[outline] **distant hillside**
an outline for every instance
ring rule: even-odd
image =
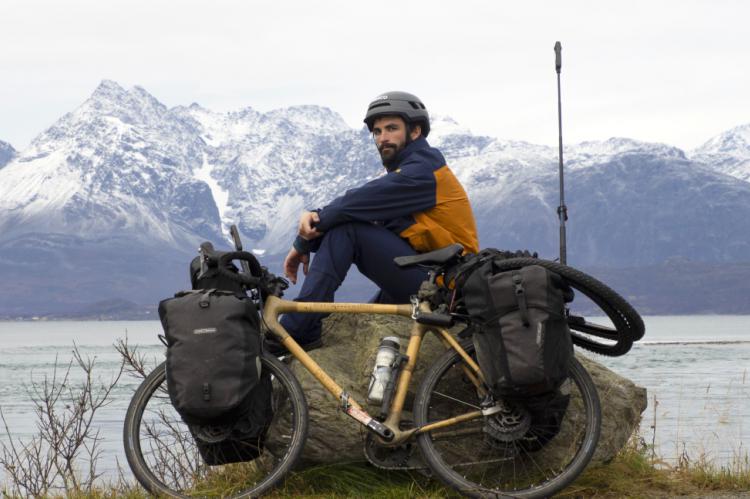
[[[103,81],[87,100],[44,131],[23,152],[0,147],[0,156],[11,159],[0,171],[0,272],[11,286],[0,287],[0,316],[79,313],[92,304],[133,302],[140,311],[188,285],[186,267],[203,239],[227,248],[227,227],[237,223],[246,248],[257,250],[265,264],[276,272],[293,238],[299,211],[323,206],[342,193],[384,173],[367,129],[350,129],[336,112],[320,106],[298,106],[262,113],[249,108],[222,114],[195,105],[168,108],[140,86],[127,90],[112,81]],[[730,130],[689,155],[672,146],[618,138],[566,147],[569,264],[582,268],[596,268],[621,285],[622,294],[637,296],[643,308],[654,312],[739,310],[750,314],[750,300],[732,305],[720,300],[707,309],[703,291],[668,262],[685,261],[723,275],[725,266],[742,272],[750,258],[750,182],[745,174],[750,153],[747,126]],[[558,256],[558,204],[557,153],[556,148],[475,135],[448,117],[435,116],[429,142],[440,148],[472,199],[482,247],[529,248],[550,259]],[[750,296],[750,280],[730,280],[725,283],[738,295]],[[371,294],[355,279],[344,288],[342,298]],[[668,283],[682,284],[682,289],[672,289]]]

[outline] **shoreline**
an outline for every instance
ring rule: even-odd
[[[687,345],[693,345],[714,344],[719,345],[742,344],[750,344],[750,339],[746,340],[705,340],[697,339],[695,340],[667,340],[639,341],[634,343],[634,345],[653,346]]]

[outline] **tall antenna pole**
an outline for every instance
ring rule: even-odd
[[[558,113],[559,135],[559,180],[560,204],[557,211],[560,222],[560,262],[565,265],[567,264],[566,251],[566,232],[565,223],[568,219],[567,210],[564,199],[563,153],[562,128],[561,97],[560,77],[561,71],[561,44],[558,40],[554,47],[556,58],[557,86],[558,98]]]

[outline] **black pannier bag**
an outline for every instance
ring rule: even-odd
[[[553,437],[558,431],[568,403],[570,387],[568,377],[573,351],[572,341],[565,315],[565,303],[573,299],[573,291],[562,277],[538,265],[531,265],[512,271],[499,271],[494,263],[508,257],[507,252],[484,250],[470,260],[458,283],[465,307],[472,320],[477,360],[487,384],[495,396],[520,403],[531,412],[533,426],[546,429],[547,435],[539,437],[542,444]]]
[[[260,357],[261,353],[260,321],[256,304],[240,289],[198,289],[181,293],[159,303],[159,313],[167,341],[167,356],[166,365],[167,387],[172,404],[188,426],[206,463],[212,465],[252,460],[262,452],[265,434],[272,418],[272,393],[270,375],[261,371]],[[202,274],[193,272],[195,264],[191,262],[191,280],[195,286],[220,283],[210,269]]]
[[[210,420],[220,424],[233,420],[241,405],[260,377],[260,348],[259,321],[255,305],[251,300],[226,291],[212,290],[197,290],[177,294],[174,298],[162,301],[159,306],[159,313],[167,340],[167,355],[166,363],[168,392],[173,405],[186,422],[198,424]]]
[[[244,412],[238,416],[237,420],[231,425],[215,425],[211,424],[195,425],[189,425],[192,436],[196,440],[199,451],[206,464],[211,466],[252,460],[262,453],[268,426],[273,417],[273,412],[271,404],[272,392],[271,375],[267,372],[262,372],[258,382],[248,395],[247,400],[253,402],[246,405]]]

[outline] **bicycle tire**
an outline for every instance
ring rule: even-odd
[[[469,497],[508,497],[535,498],[550,497],[574,481],[590,461],[599,439],[601,423],[601,410],[597,391],[590,376],[579,362],[573,358],[570,379],[566,383],[572,391],[565,407],[559,413],[563,422],[548,431],[542,422],[535,423],[530,415],[530,426],[517,425],[521,432],[513,436],[513,427],[505,427],[504,441],[497,440],[485,430],[492,416],[417,435],[417,440],[425,460],[433,471],[443,482]],[[448,351],[429,369],[419,388],[414,403],[414,417],[417,427],[461,414],[480,406],[481,399],[474,386],[462,372],[463,361],[455,351]],[[474,356],[474,348],[470,341],[462,344],[469,355]]]
[[[256,497],[267,492],[282,480],[299,459],[307,436],[308,420],[307,404],[301,386],[287,366],[270,354],[264,353],[261,358],[262,371],[268,371],[272,377],[274,414],[262,454],[252,461],[209,467],[202,459],[188,427],[172,407],[166,388],[166,363],[161,363],[146,377],[133,396],[126,414],[123,433],[125,452],[129,465],[138,482],[148,491],[156,496],[179,497]]]
[[[572,317],[568,322],[574,344],[589,351],[607,356],[622,356],[631,349],[633,342],[641,339],[645,332],[645,326],[642,319],[638,313],[623,297],[603,283],[591,276],[577,269],[551,261],[534,258],[513,258],[495,262],[497,272],[514,270],[531,265],[538,265],[558,274],[565,278],[573,288],[579,291],[593,301],[609,318],[615,327],[614,329],[604,326],[587,322],[581,322]],[[615,342],[610,344],[596,341],[591,336],[599,337]],[[588,336],[581,335],[577,332],[583,333]]]

